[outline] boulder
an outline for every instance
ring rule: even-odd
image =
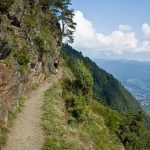
[[[6,58],[10,55],[11,49],[8,42],[5,40],[0,40],[0,60],[2,60]]]

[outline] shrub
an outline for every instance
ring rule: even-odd
[[[44,51],[44,40],[40,37],[39,36],[34,39],[35,43],[38,47],[40,52]]]
[[[111,132],[116,132],[118,130],[122,120],[122,118],[119,112],[115,111],[116,110],[111,110],[111,109],[103,105],[99,102],[95,101],[92,101],[90,104],[90,106],[93,112],[96,114],[104,117],[104,120],[106,125],[109,129]]]
[[[93,79],[91,74],[89,70],[84,64],[83,62],[78,60],[78,61],[73,62],[71,65],[72,68],[74,73],[75,73],[76,78],[76,82],[75,83],[77,87],[78,85],[78,89],[80,89],[87,102],[87,103],[92,99],[93,93],[92,89],[93,85]]]
[[[20,50],[16,52],[15,52],[14,56],[16,59],[18,63],[18,64],[24,66],[22,65],[27,66],[28,62],[29,64],[30,59],[28,54],[26,50],[27,49],[22,49]]]
[[[14,0],[1,0],[0,3],[0,12],[5,13],[11,6],[14,2]]]
[[[58,149],[57,142],[56,140],[52,139],[47,139],[45,143],[43,144],[42,149],[43,150],[48,150],[49,148],[54,149],[52,150]]]
[[[24,24],[28,27],[30,28],[35,26],[37,22],[36,17],[37,16],[33,13],[29,14],[31,15],[27,15],[24,19]]]
[[[75,94],[72,94],[68,95],[65,102],[66,102],[66,108],[70,115],[71,113],[71,117],[77,118],[75,119],[78,121],[82,121],[84,118],[85,110],[86,106],[85,102],[84,97],[80,95],[81,96],[73,95]]]

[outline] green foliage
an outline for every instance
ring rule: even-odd
[[[38,84],[34,83],[32,85],[32,90],[37,90],[38,86]]]
[[[47,139],[42,147],[42,150],[50,150],[50,148],[53,150],[57,150],[58,148],[57,144],[57,140],[49,139]]]
[[[11,6],[14,2],[14,0],[1,0],[0,3],[0,12],[5,13]]]
[[[26,49],[20,49],[22,50],[17,50],[14,54],[14,56],[16,59],[19,65],[23,66],[27,66],[28,62],[29,64],[30,59],[28,55],[28,53]]]
[[[73,43],[74,39],[73,38],[73,34],[75,30],[76,23],[73,20],[74,14],[74,10],[69,7],[71,5],[70,0],[41,0],[40,3],[42,6],[43,10],[50,10],[55,17],[55,19],[60,22],[61,22],[62,28],[62,36],[65,38],[66,42]]]
[[[124,114],[123,117],[122,123],[121,123],[118,131],[117,132],[118,136],[126,148],[128,150],[132,150],[130,149],[137,150],[135,149],[142,150],[148,150],[150,147],[149,143],[150,141],[150,133],[148,136],[149,131],[146,131],[144,127],[144,112],[139,111],[137,114],[129,113]]]
[[[27,65],[29,62],[29,58],[26,54],[22,53],[20,53],[17,57],[17,61],[19,64],[20,65]]]
[[[111,149],[112,143],[111,145],[111,140],[109,136],[108,130],[105,126],[102,120],[101,116],[99,116],[95,114],[91,113],[92,114],[89,114],[87,121],[83,123],[83,128],[82,126],[83,131],[85,131],[90,137],[94,144],[94,148],[98,150],[100,149],[104,150],[108,150]]]
[[[120,82],[111,75],[106,72],[98,67],[97,65],[88,58],[83,56],[81,53],[75,50],[68,45],[63,45],[62,51],[61,52],[64,57],[68,62],[69,60],[69,65],[70,65],[72,69],[73,67],[74,66],[76,61],[79,60],[83,61],[86,66],[92,75],[93,81],[93,93],[95,98],[97,99],[101,99],[105,104],[114,109],[120,111],[118,112],[130,111],[137,112],[138,110],[142,110],[141,106],[140,105],[136,100],[120,83]],[[73,70],[73,72],[77,72],[75,71]]]
[[[105,149],[101,147],[102,144],[99,145],[99,139],[97,134],[98,132],[100,137],[99,130],[94,129],[99,127],[101,117],[103,117],[105,123],[107,127],[115,139],[117,139],[116,134],[120,140],[126,148],[128,150],[148,150],[150,147],[150,136],[149,131],[146,130],[144,126],[144,121],[145,113],[142,112],[142,109],[139,104],[135,99],[114,77],[98,67],[97,65],[88,58],[83,57],[82,54],[76,51],[69,46],[65,44],[62,49],[62,54],[63,58],[67,60],[68,66],[70,67],[76,78],[72,85],[73,86],[68,86],[68,91],[72,91],[76,94],[82,94],[84,100],[86,94],[82,91],[87,91],[81,89],[89,85],[91,90],[93,86],[93,90],[94,96],[99,101],[90,101],[88,108],[95,114],[90,117],[88,113],[85,114],[86,118],[84,121],[86,123],[84,127],[93,140],[100,149]],[[88,74],[92,75],[93,84],[88,84],[90,83],[87,79]],[[123,114],[118,112],[130,112],[131,110],[131,114]],[[91,121],[95,121],[95,117],[99,117],[93,125]],[[101,101],[108,106],[104,106],[98,102]],[[110,107],[119,111],[111,110]],[[71,106],[75,106],[71,102]],[[89,118],[91,120],[88,122]],[[107,147],[106,149],[111,149]],[[70,82],[67,83],[70,85]],[[106,107],[109,106],[110,108]]]
[[[24,105],[26,98],[24,95],[21,95],[19,98],[18,102],[19,100],[19,102],[17,110],[19,112],[21,112],[24,106]]]
[[[0,148],[1,150],[2,146],[6,144],[7,140],[7,136],[8,130],[4,129],[3,130],[0,126]]]
[[[44,41],[41,37],[37,36],[34,40],[36,45],[38,46],[39,50],[39,52],[43,52],[44,50]]]
[[[43,119],[42,117],[43,122],[42,125],[47,137],[42,147],[42,150],[57,149],[55,150],[62,149],[66,150],[73,149],[77,149],[81,150],[83,149],[81,144],[77,141],[76,140],[76,136],[75,138],[76,131],[75,131],[69,127],[68,126],[66,122],[67,120],[67,113],[65,117],[65,114],[64,109],[65,111],[64,105],[65,103],[61,96],[62,92],[62,91],[61,87],[57,85],[58,86],[53,86],[52,88],[45,92],[44,98],[43,109],[42,107],[43,113]]]
[[[93,82],[91,74],[87,68],[82,61],[68,61],[69,64],[70,62],[70,66],[68,66],[72,69],[75,76],[75,80],[72,81],[68,79],[64,79],[64,81],[63,85],[65,86],[64,89],[64,94],[66,97],[66,107],[68,112],[71,116],[70,119],[71,117],[70,121],[75,119],[78,121],[83,121],[85,117],[86,111],[86,109],[90,101],[92,100],[93,92],[92,90]]]
[[[85,66],[83,62],[78,60],[76,61],[68,60],[68,65],[71,65],[69,66],[73,71],[74,73],[76,78],[76,82],[75,83],[78,88],[79,89],[80,89],[87,102],[88,103],[92,98],[93,94],[92,96],[93,92],[92,90],[93,84],[93,79],[91,74],[87,67]]]
[[[122,119],[120,114],[116,111],[110,110],[110,112],[109,112],[107,117],[106,118],[106,124],[110,130],[110,131],[115,132],[117,131],[120,125]]]
[[[65,110],[66,99],[65,95],[62,95],[61,91],[65,88],[69,88],[67,89],[74,88],[69,83],[72,81],[67,78],[61,82],[55,86],[54,86],[46,92],[44,97],[43,112],[43,126],[46,136],[46,138],[42,148],[42,150],[56,149],[71,150],[82,150],[86,148],[89,149],[102,149],[104,150],[113,149],[113,147],[116,147],[116,149],[122,149],[122,147],[120,143],[115,141],[116,143],[112,143],[111,138],[111,134],[109,134],[108,130],[100,114],[93,113],[91,109],[87,110],[86,116],[86,120],[81,122],[74,121],[73,123],[69,124],[68,123],[68,119],[70,119],[68,116],[68,111]],[[78,95],[72,95],[73,99],[78,99]],[[80,106],[83,108],[82,105],[82,101],[78,101]],[[67,104],[70,105],[70,99]],[[66,83],[65,87],[64,87],[64,83]],[[71,86],[66,86],[68,84]],[[75,101],[73,100],[75,104],[76,103]],[[99,103],[96,104],[99,105]]]
[[[80,95],[80,96],[75,95],[71,94],[72,95],[67,95],[66,100],[66,108],[69,114],[70,112],[71,116],[77,119],[77,121],[81,121],[83,120],[85,116],[84,117],[85,113],[85,109],[86,105],[85,102],[84,97]],[[70,120],[74,118],[70,118],[69,122],[72,121]]]
[[[62,14],[58,17],[62,22],[62,29],[63,37],[65,38],[66,42],[72,43],[74,42],[73,35],[74,32],[76,27],[76,23],[73,21],[74,15],[74,10],[72,9],[68,9],[68,8],[67,4],[63,9],[64,10],[60,13]]]
[[[37,22],[36,15],[35,13],[31,13],[31,14],[26,15],[23,21],[24,21],[24,24],[29,28],[34,27],[35,26]]]
[[[122,120],[122,117],[120,113],[114,110],[112,110],[109,108],[103,105],[99,102],[95,101],[92,101],[90,104],[90,106],[93,112],[98,115],[103,116],[103,117],[105,121],[105,123],[109,129],[112,133],[118,131],[120,125]]]
[[[41,29],[41,34],[42,36],[41,37],[48,43],[45,45],[45,49],[44,47],[42,48],[46,50],[43,51],[51,53],[52,56],[55,52],[56,47],[55,49],[56,46],[55,43],[56,45],[55,41],[55,37],[54,39],[53,34],[49,25],[50,24],[46,25],[43,25]],[[53,27],[56,28],[57,30],[57,27]],[[44,43],[43,41],[42,43]]]
[[[85,98],[82,94],[82,92],[78,87],[77,89],[76,82],[77,81],[72,81],[68,78],[64,78],[66,79],[63,79],[63,95],[65,98],[65,103],[66,109],[69,114],[69,118],[68,122],[72,122],[76,121],[80,122],[84,120],[85,116],[85,112],[87,105],[87,103]]]

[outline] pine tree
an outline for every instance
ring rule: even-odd
[[[40,2],[42,5],[43,10],[50,10],[54,15],[61,25],[62,27],[62,36],[66,42],[71,43],[73,43],[74,39],[73,41],[73,32],[74,34],[76,24],[73,20],[74,16],[74,10],[69,8],[69,7],[71,4],[71,0],[43,0]]]

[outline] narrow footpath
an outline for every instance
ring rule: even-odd
[[[61,70],[57,75],[53,75],[51,76],[40,85],[37,90],[31,92],[28,97],[29,97],[26,101],[22,112],[17,115],[17,118],[16,118],[8,136],[8,140],[6,146],[2,149],[5,150],[40,150],[44,140],[44,136],[43,131],[41,125],[41,121],[42,113],[41,109],[43,102],[43,96],[45,91],[47,90],[56,83],[60,79],[62,75]]]

